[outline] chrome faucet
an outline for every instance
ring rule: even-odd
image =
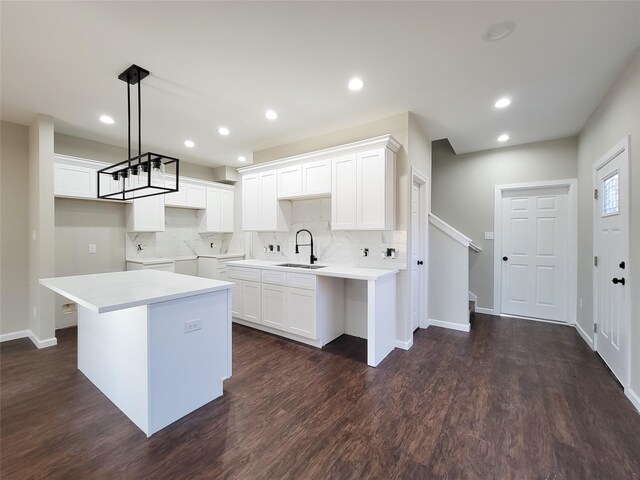
[[[310,258],[310,264],[314,264],[318,259],[314,256],[313,243],[313,236],[311,232],[306,229],[297,230],[296,237],[295,253],[299,255],[299,246],[310,246],[311,251]],[[298,235],[302,232],[306,232],[309,234],[310,238],[310,243],[308,244],[298,244]]]

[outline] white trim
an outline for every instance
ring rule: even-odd
[[[412,315],[413,303],[413,279],[411,262],[413,257],[412,232],[412,204],[413,186],[414,182],[419,184],[420,208],[421,215],[424,222],[418,227],[425,229],[420,233],[424,236],[422,244],[422,251],[419,256],[422,258],[424,263],[420,274],[423,288],[422,296],[420,304],[419,321],[420,328],[422,321],[428,317],[428,292],[429,278],[428,274],[429,264],[429,249],[428,226],[427,215],[430,210],[429,200],[430,198],[430,185],[428,177],[419,170],[412,166],[409,178],[409,185],[410,199],[408,203],[407,254],[407,267],[409,283],[408,294],[409,305],[408,318],[409,329],[411,332],[411,342],[413,342],[413,319]]]
[[[470,323],[462,324],[444,321],[433,319],[428,319],[428,327],[434,326],[435,327],[439,327],[459,331],[466,332],[470,332]]]
[[[567,312],[567,323],[573,325],[577,323],[577,253],[578,249],[577,242],[577,179],[564,179],[513,184],[496,185],[494,195],[494,263],[494,314],[501,314],[501,295],[502,285],[501,270],[502,244],[501,240],[502,230],[502,200],[503,192],[517,190],[523,190],[553,187],[568,187],[567,206],[569,220],[568,237],[567,278],[569,278]]]
[[[12,340],[29,337],[30,333],[31,333],[30,330],[20,330],[22,331],[18,331],[4,334],[0,335],[0,342],[10,341]]]
[[[413,345],[413,333],[411,337],[408,341],[404,341],[396,339],[395,347],[398,348],[405,350],[409,350]]]
[[[593,164],[592,171],[592,185],[594,189],[598,187],[598,171],[624,151],[627,152],[626,173],[627,211],[627,251],[630,260],[631,252],[631,223],[632,219],[630,213],[632,211],[631,196],[632,185],[630,179],[631,170],[629,149],[630,147],[630,136],[628,135],[621,140],[610,150]],[[631,301],[628,300],[625,308],[627,332],[625,332],[627,340],[627,379],[621,380],[615,375],[626,390],[630,382],[631,374],[631,338],[630,334],[631,324]],[[597,255],[597,248],[598,202],[592,203],[592,256]],[[596,267],[592,264],[592,292],[593,300],[592,313],[593,317],[592,322],[596,324],[597,300],[596,290],[598,289],[597,280]],[[628,260],[626,279],[629,286],[629,292],[632,292],[631,285],[632,281],[631,262]],[[598,334],[594,332],[593,341],[593,348],[597,353]]]
[[[314,340],[267,326],[244,320],[236,317],[232,317],[232,322],[241,325],[265,332],[282,338],[294,341],[318,348],[322,348],[320,340]]]
[[[640,412],[640,396],[634,392],[631,388],[628,387],[624,389],[624,393],[634,406],[638,412],[639,414]]]
[[[578,322],[574,325],[577,331],[582,338],[592,350],[595,350],[594,340],[587,333]]]
[[[429,213],[429,222],[434,226],[467,248],[471,245],[472,241],[471,239],[441,219],[432,213]]]
[[[468,293],[469,301],[472,301],[477,303],[477,296],[470,291]]]
[[[478,253],[480,253],[484,250],[482,248],[471,241],[470,245],[469,246],[470,249]]]
[[[476,313],[491,315],[495,315],[495,313],[494,309],[482,307],[480,307],[476,305],[475,310]]]
[[[0,335],[0,342],[10,341],[22,338],[29,338],[36,347],[40,349],[48,347],[57,345],[57,339],[54,337],[45,340],[41,340],[30,330],[24,330]]]
[[[237,169],[239,173],[243,175],[252,172],[280,167],[287,165],[313,160],[318,160],[332,157],[366,149],[385,147],[396,153],[401,149],[401,144],[389,134],[384,135],[350,143],[327,148],[284,158],[273,161],[255,164]]]
[[[503,318],[515,319],[522,320],[553,324],[556,325],[573,327],[576,325],[565,322],[554,320],[543,319],[539,318],[522,316],[510,314],[502,314],[502,313],[498,315]]]

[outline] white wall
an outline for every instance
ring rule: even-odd
[[[0,292],[0,335],[26,330],[29,326],[28,312],[29,296],[29,224],[28,155],[28,127],[2,121],[0,125]]]
[[[470,238],[483,249],[483,253],[470,252],[470,289],[478,298],[478,307],[493,309],[493,240],[484,240],[484,232],[492,232],[494,228],[494,193],[496,185],[551,180],[577,178],[577,137],[503,148],[460,155],[456,155],[447,140],[433,142],[432,212]]]
[[[630,135],[630,166],[631,232],[630,241],[631,255],[630,264],[632,309],[631,320],[631,358],[630,387],[636,395],[640,395],[640,275],[636,272],[640,271],[640,48],[631,59],[624,71],[589,118],[579,135],[578,148],[578,297],[583,299],[582,309],[578,310],[578,323],[590,337],[594,320],[592,299],[593,293],[592,287],[593,275],[592,259],[593,253],[593,219],[592,215],[594,204],[592,197],[593,182],[592,178],[593,164],[625,136]]]

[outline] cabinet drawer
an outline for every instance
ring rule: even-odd
[[[285,272],[274,271],[268,270],[262,270],[262,282],[267,283],[279,285],[286,285],[286,280],[287,280]]]
[[[294,273],[287,273],[286,285],[291,287],[312,290],[316,290],[316,276],[314,275]]]
[[[232,278],[257,282],[261,282],[260,270],[258,269],[239,267],[231,266],[227,266],[227,277]]]

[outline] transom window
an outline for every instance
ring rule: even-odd
[[[611,215],[619,213],[619,176],[618,171],[603,180],[603,191],[602,214],[605,215]]]

